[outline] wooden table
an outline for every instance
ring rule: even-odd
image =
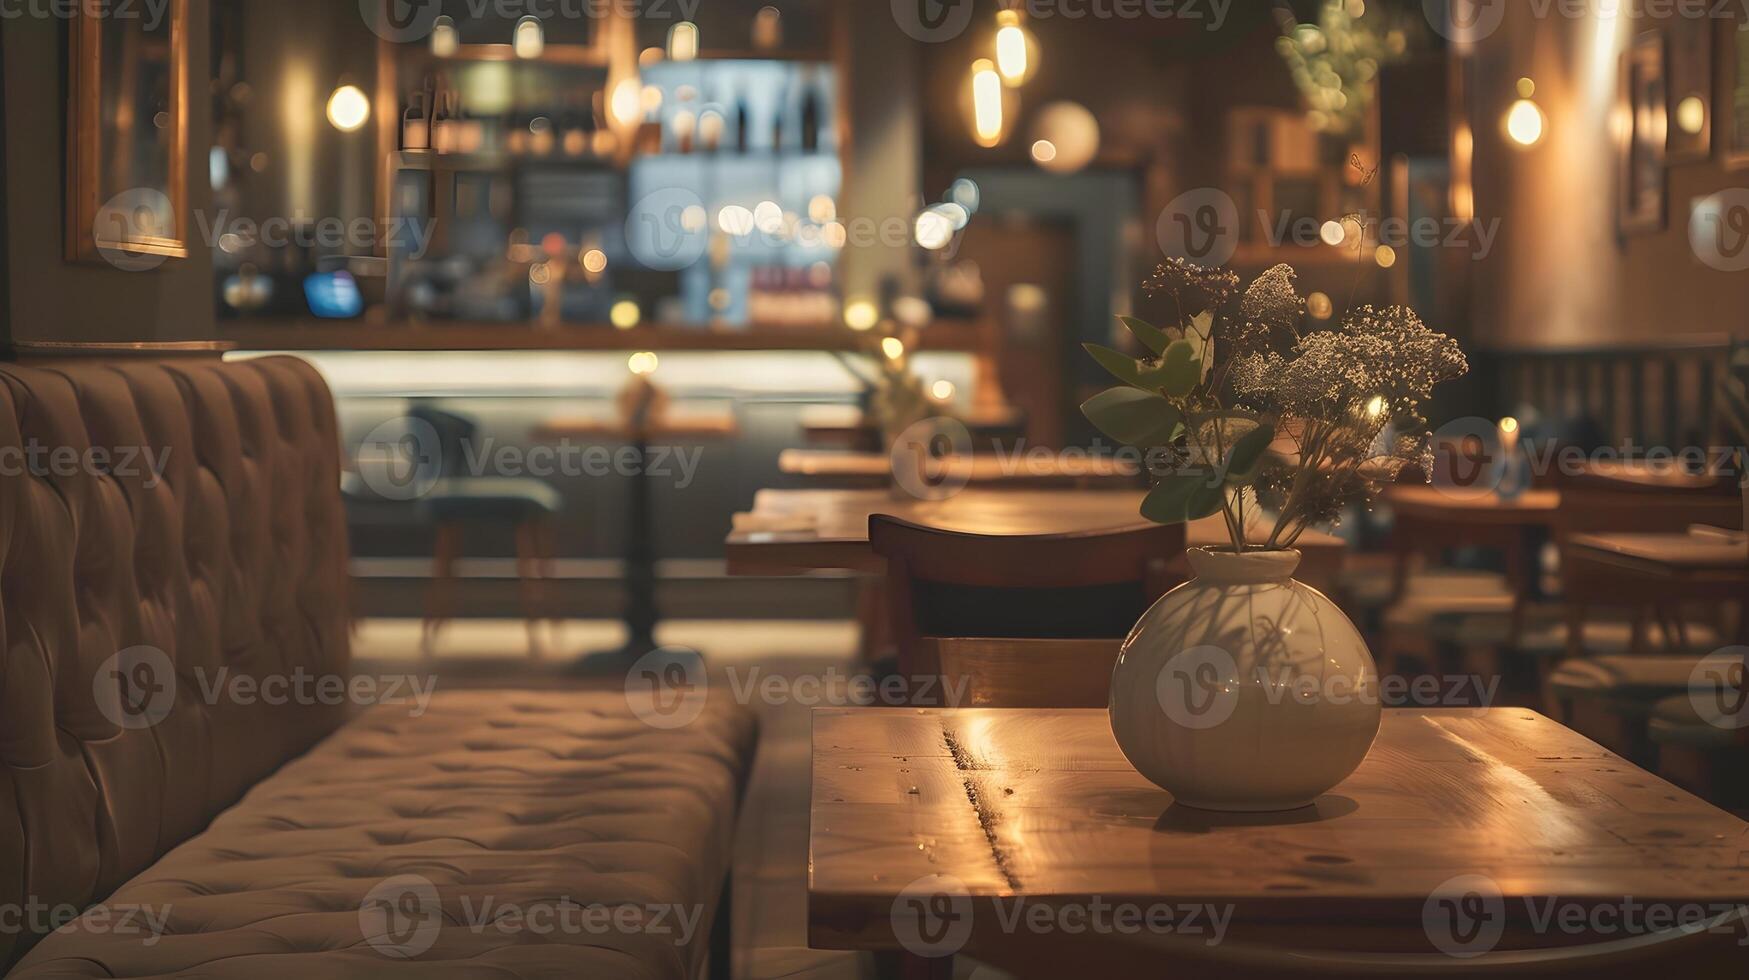
[[[1470,492],[1426,485],[1394,484],[1386,488],[1383,499],[1399,517],[1458,525],[1511,526],[1521,527],[1546,525],[1560,508],[1560,493],[1552,490],[1528,490],[1516,497],[1506,498],[1495,492]]]
[[[725,543],[729,574],[786,575],[829,569],[882,573],[884,565],[868,544],[868,518],[878,513],[942,529],[987,534],[1050,534],[1132,527],[1146,523],[1138,511],[1146,492],[1107,490],[999,490],[973,486],[939,502],[897,497],[885,490],[760,490],[751,511],[734,515],[734,526]],[[1296,544],[1304,557],[1299,579],[1315,587],[1326,588],[1340,570],[1347,543],[1331,535],[1308,530]],[[1227,543],[1227,530],[1219,515],[1190,524],[1186,533],[1189,546],[1215,546]],[[1268,536],[1265,528],[1253,527],[1251,537],[1259,543]]]
[[[1196,938],[1152,954],[1157,976],[1170,976],[1173,954],[1233,965],[1261,947],[1387,952],[1430,966],[1455,965],[1435,950],[1437,896],[1463,876],[1485,876],[1498,891],[1499,950],[1599,942],[1597,935],[1535,931],[1529,916],[1552,900],[1592,910],[1634,902],[1731,906],[1749,899],[1749,825],[1630,764],[1554,721],[1526,709],[1388,709],[1374,750],[1354,775],[1308,809],[1282,814],[1223,815],[1174,806],[1171,795],[1143,779],[1120,754],[1103,710],[1001,709],[896,710],[817,709],[814,718],[808,919],[812,947],[893,951],[921,931],[920,915],[940,904],[911,904],[917,895],[954,894],[953,922],[969,920],[963,950],[1010,970],[1073,948],[1072,962],[1123,941],[1119,936],[1018,935],[994,905],[997,898],[1058,909],[1124,901],[1229,908],[1232,916],[1223,946],[1209,950]],[[1722,943],[1739,966],[1741,926]],[[1114,975],[1082,960],[1082,976]]]
[[[878,426],[856,405],[813,405],[801,411],[800,422],[805,436],[810,442],[861,449],[872,448],[880,443]],[[1013,405],[977,406],[957,412],[955,417],[975,435],[1018,436],[1025,422],[1025,413]]]
[[[575,439],[592,441],[613,440],[627,443],[637,455],[639,476],[627,497],[626,525],[628,530],[623,558],[626,602],[622,618],[628,636],[621,648],[584,655],[574,669],[578,674],[618,673],[644,654],[658,647],[653,633],[661,617],[655,600],[656,583],[653,505],[649,467],[643,464],[651,443],[696,442],[734,438],[740,431],[732,409],[669,408],[639,422],[620,414],[556,417],[537,425],[533,437],[550,443]]]
[[[1569,541],[1568,561],[1584,560],[1662,580],[1677,580],[1696,583],[1742,583],[1749,589],[1749,548],[1740,532],[1733,537],[1709,531],[1688,534],[1612,533],[1574,535]]]
[[[1009,455],[989,454],[947,457],[929,462],[933,482],[987,483],[1008,486],[1054,487],[1079,487],[1095,484],[1136,485],[1140,470],[1134,463],[1081,454],[1037,454],[1021,452]],[[893,462],[889,453],[788,449],[779,454],[779,470],[785,474],[807,477],[818,485],[857,488],[885,488],[893,479]]]

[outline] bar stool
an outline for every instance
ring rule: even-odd
[[[538,624],[551,609],[543,584],[552,577],[551,519],[562,509],[562,495],[544,481],[530,477],[469,476],[463,466],[465,448],[472,446],[478,425],[471,419],[424,404],[414,404],[407,417],[435,432],[441,474],[422,502],[435,529],[433,569],[421,635],[422,655],[433,658],[436,633],[453,613],[456,580],[455,565],[461,555],[466,528],[475,527],[509,527],[514,533],[519,597],[527,626],[530,658],[539,659],[543,653]]]

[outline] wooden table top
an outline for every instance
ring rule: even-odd
[[[878,513],[942,529],[994,535],[1052,534],[1146,526],[1138,510],[1146,492],[1138,490],[1006,490],[971,486],[939,502],[896,497],[888,490],[827,489],[817,490],[759,490],[751,512],[737,513],[725,546],[729,574],[790,574],[827,568],[877,572],[885,567],[868,542],[868,518]],[[1340,563],[1347,543],[1331,535],[1309,531],[1296,544],[1304,556],[1302,580],[1312,584]],[[1228,539],[1219,515],[1189,524],[1186,537],[1190,546],[1220,545]],[[1268,533],[1254,527],[1253,537],[1260,542]]]
[[[739,433],[738,423],[732,409],[672,408],[646,424],[647,439],[674,440],[709,440],[735,438]],[[633,437],[628,421],[617,415],[605,412],[595,415],[563,416],[546,419],[534,429],[534,439],[551,442],[566,439],[628,439]]]
[[[1569,541],[1569,560],[1575,557],[1661,577],[1678,577],[1689,574],[1722,573],[1749,581],[1749,548],[1740,535],[1733,539],[1717,532],[1683,534],[1635,533],[1575,534]]]
[[[876,426],[857,405],[828,404],[808,406],[800,414],[801,427],[808,433],[815,436],[859,434]],[[973,431],[984,429],[1013,429],[1024,423],[1024,412],[1012,405],[978,406],[955,410],[955,417]]]
[[[1529,709],[1386,709],[1378,742],[1357,772],[1310,808],[1285,814],[1224,815],[1174,806],[1170,794],[1143,779],[1120,754],[1103,709],[818,709],[814,716],[809,895],[810,944],[818,948],[894,949],[895,903],[906,888],[930,876],[951,876],[973,900],[965,907],[973,922],[967,953],[1004,939],[988,898],[1018,898],[1058,907],[1101,899],[1230,905],[1239,939],[1275,936],[1326,948],[1431,951],[1424,925],[1429,898],[1460,876],[1487,875],[1501,892],[1509,924],[1502,949],[1574,943],[1583,938],[1535,935],[1519,921],[1532,901],[1556,899],[1593,907],[1624,902],[1737,903],[1749,898],[1749,825],[1624,761],[1595,743]]]
[[[1528,490],[1516,497],[1508,499],[1493,491],[1475,491],[1414,484],[1395,484],[1385,488],[1384,501],[1400,516],[1452,523],[1500,525],[1540,525],[1550,521],[1560,506],[1560,493],[1552,490]]]
[[[931,473],[945,480],[962,480],[974,483],[1006,483],[1032,485],[1071,485],[1100,481],[1134,485],[1140,470],[1133,463],[1079,453],[1057,454],[1019,453],[1010,455],[990,454],[948,457],[931,462]],[[866,486],[884,486],[891,480],[893,463],[889,454],[870,452],[788,449],[779,454],[779,468],[782,473]]]

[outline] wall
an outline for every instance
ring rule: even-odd
[[[153,271],[126,272],[101,264],[76,264],[65,261],[65,185],[68,23],[52,17],[7,17],[0,31],[0,66],[4,79],[5,226],[7,265],[6,329],[12,341],[160,341],[209,338],[213,332],[212,269],[209,251],[192,240],[189,259],[171,260]],[[209,73],[208,0],[185,0],[189,17],[189,162],[187,198],[193,208],[205,208],[210,197],[204,157],[210,134],[206,79]],[[191,221],[190,237],[199,232]]]
[[[1664,342],[1687,335],[1747,332],[1744,312],[1749,306],[1749,275],[1712,270],[1693,255],[1687,239],[1691,202],[1721,189],[1749,186],[1749,172],[1730,172],[1718,163],[1717,134],[1713,159],[1669,168],[1668,223],[1663,232],[1620,238],[1616,230],[1616,148],[1611,129],[1621,54],[1630,37],[1657,24],[1638,17],[1599,14],[1614,4],[1589,4],[1586,17],[1535,19],[1530,4],[1508,4],[1504,27],[1477,45],[1467,105],[1474,120],[1477,217],[1500,220],[1499,245],[1476,267],[1476,339],[1490,346],[1540,348]],[[1499,127],[1520,76],[1531,77],[1550,125],[1541,144],[1523,151],[1510,148]]]

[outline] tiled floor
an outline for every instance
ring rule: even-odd
[[[735,860],[735,980],[790,978],[860,980],[875,974],[868,956],[809,950],[806,932],[806,870],[810,772],[810,707],[789,703],[767,704],[756,698],[751,706],[762,718],[760,750],[741,817]],[[676,621],[663,625],[657,638],[664,643],[692,646],[705,652],[715,670],[738,670],[742,688],[754,669],[787,678],[846,670],[852,663],[856,637],[854,623],[830,621]],[[459,620],[441,633],[436,650],[440,684],[514,683],[553,673],[564,662],[556,653],[537,663],[528,659],[526,634],[520,620]],[[419,658],[419,623],[415,620],[367,620],[355,637],[356,668],[361,671],[404,670]],[[608,647],[621,638],[617,623],[569,620],[552,649],[583,650]],[[977,972],[978,980],[995,977],[988,970]]]

